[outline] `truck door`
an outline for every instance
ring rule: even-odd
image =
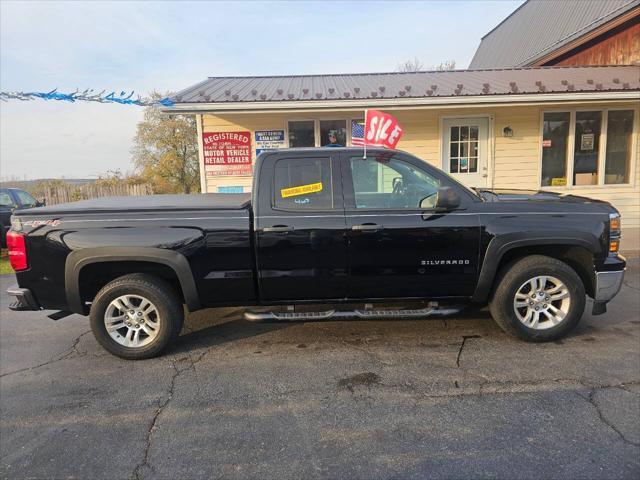
[[[466,207],[473,204],[472,195],[420,160],[405,154],[377,151],[364,160],[362,156],[345,151],[342,165],[349,260],[349,283],[348,296],[353,299],[414,297],[425,298],[469,296],[473,293],[477,278],[480,227],[477,215],[470,212]],[[462,198],[461,210],[437,213],[434,209],[438,188],[445,185],[454,186]]]
[[[260,294],[263,301],[341,299],[346,295],[347,259],[346,232],[340,171],[339,154],[328,149],[320,151],[295,151],[270,155],[264,160],[258,173],[259,190],[256,207],[257,215],[254,222],[257,239],[257,262]]]

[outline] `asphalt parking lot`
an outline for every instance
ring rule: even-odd
[[[85,318],[76,315],[53,323],[42,313],[11,313],[4,292],[14,277],[0,276],[1,304],[0,339],[1,474],[3,478],[155,479],[184,478],[294,479],[333,478],[371,479],[384,478],[638,478],[640,474],[640,265],[637,259],[628,271],[625,284],[605,316],[593,317],[588,313],[569,339],[536,346],[515,340],[502,333],[484,310],[448,320],[255,324],[242,320],[239,309],[206,310],[190,316],[178,344],[162,358],[134,363],[110,356],[96,344]]]

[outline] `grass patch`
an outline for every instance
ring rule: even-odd
[[[9,262],[8,253],[7,249],[2,249],[0,252],[0,275],[5,274],[13,274],[14,272]]]

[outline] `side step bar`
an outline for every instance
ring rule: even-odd
[[[463,307],[436,308],[430,307],[420,309],[380,310],[370,309],[358,309],[346,311],[331,310],[311,312],[260,312],[244,311],[244,318],[249,321],[312,321],[334,319],[389,319],[398,318],[402,319],[413,318],[440,317],[454,315],[462,311]]]

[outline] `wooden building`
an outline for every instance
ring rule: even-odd
[[[597,65],[640,65],[640,0],[528,0],[492,30],[483,37],[469,68],[477,69],[564,65],[582,66]]]

